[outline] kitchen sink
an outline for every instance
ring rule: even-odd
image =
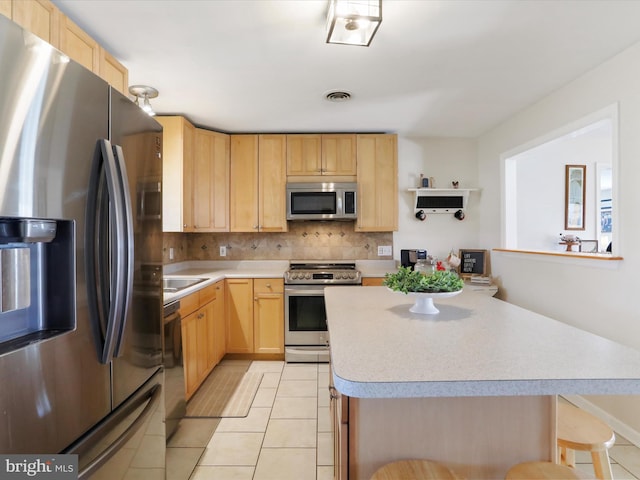
[[[184,277],[166,277],[166,275],[163,279],[163,293],[174,293],[205,281],[208,278]]]

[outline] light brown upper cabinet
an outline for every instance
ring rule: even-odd
[[[287,231],[286,212],[286,135],[259,135],[259,230],[263,232],[282,232]]]
[[[59,39],[59,27],[61,14],[55,5],[49,0],[14,0],[12,1],[5,1],[0,4],[0,8],[6,10],[8,5],[8,13],[3,13],[22,27],[59,49],[60,44]]]
[[[355,231],[365,232],[382,231],[395,231],[398,227],[397,160],[397,136],[393,134],[357,134],[357,167],[358,189],[358,218],[356,224]]]
[[[195,128],[195,135],[193,179],[193,190],[192,194],[193,202],[193,217],[194,225],[193,232],[222,232],[229,231],[229,197],[230,143],[228,135],[216,132]]]
[[[108,52],[104,48],[100,47],[99,52],[99,69],[98,74],[114,88],[126,96],[129,96],[128,87],[128,70],[114,57]]]
[[[7,16],[24,28],[47,42],[67,55],[71,58],[102,78],[124,95],[128,95],[128,70],[121,63],[71,20],[67,17],[49,0],[0,0],[0,14]]]
[[[10,0],[0,0],[0,15],[2,15],[10,19],[12,18],[12,1]]]
[[[322,134],[322,175],[352,176],[357,174],[356,134]]]
[[[318,176],[322,175],[343,176],[356,176],[356,134],[292,134],[287,136],[287,176]]]
[[[195,133],[195,127],[182,116],[159,116],[155,118],[163,127],[163,232],[189,232],[194,231],[193,211],[193,173]]]
[[[286,213],[286,135],[231,135],[230,211],[230,232],[282,232],[287,230]]]
[[[322,175],[321,154],[321,135],[317,134],[292,134],[286,136],[287,146],[287,175],[291,176],[298,175]]]
[[[60,50],[74,60],[93,72],[99,75],[100,48],[99,44],[70,19],[64,15],[60,13]]]

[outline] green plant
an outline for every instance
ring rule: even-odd
[[[464,285],[463,281],[454,271],[436,271],[431,274],[426,275],[418,271],[414,271],[407,267],[400,267],[397,272],[386,274],[383,284],[392,290],[405,293],[414,292],[427,292],[431,293],[460,291]]]

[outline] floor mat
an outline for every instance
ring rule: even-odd
[[[261,372],[247,372],[230,367],[218,366],[212,372],[193,397],[189,401],[187,405],[187,417],[216,417],[220,418],[233,417],[247,417],[250,408],[263,376]]]

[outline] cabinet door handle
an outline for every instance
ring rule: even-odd
[[[269,283],[267,283],[266,286],[266,288],[271,288],[271,284]]]

